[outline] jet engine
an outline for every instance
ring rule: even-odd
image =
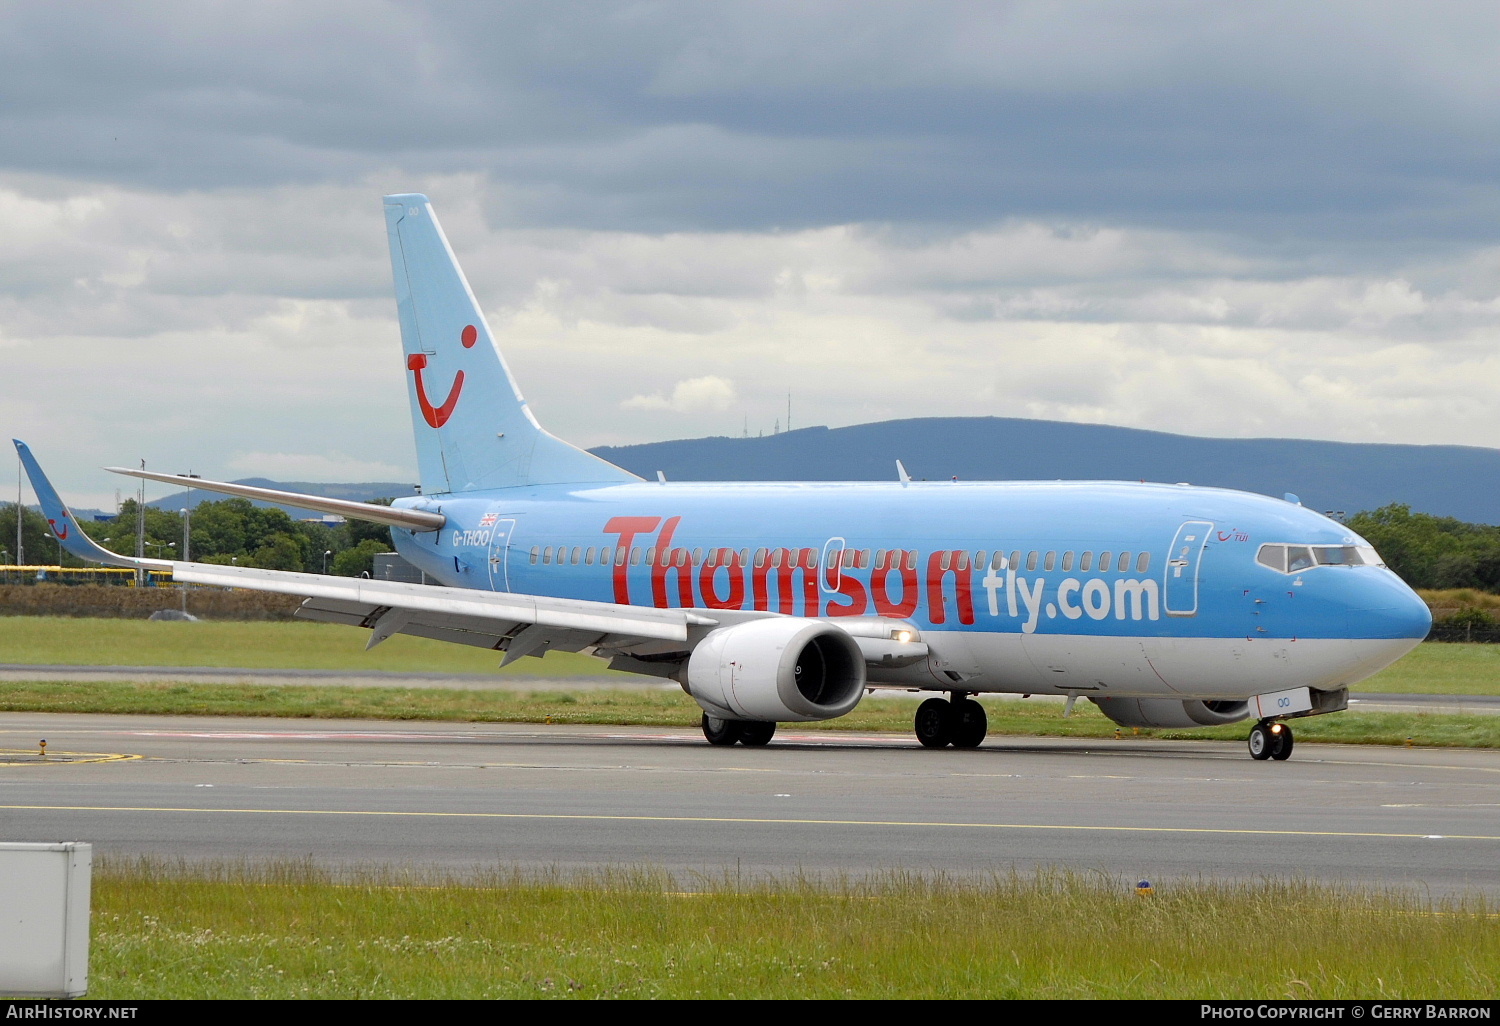
[[[1090,697],[1091,701],[1113,721],[1123,726],[1136,727],[1186,728],[1229,724],[1245,719],[1250,715],[1246,701],[1216,701],[1099,697]]]
[[[728,719],[780,722],[822,720],[844,715],[854,708],[862,696],[866,680],[864,660],[855,638],[828,623],[806,618],[774,617],[743,622],[713,630],[693,649],[687,665],[687,691],[709,714]]]

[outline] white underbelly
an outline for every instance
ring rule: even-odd
[[[1418,645],[1419,640],[1138,638],[1071,635],[1031,635],[928,631],[922,633],[933,654],[928,662],[897,671],[871,671],[871,682],[986,692],[1057,694],[1077,692],[1132,696],[1165,696],[1221,699],[1245,697],[1293,687],[1331,689],[1356,683],[1389,665]]]

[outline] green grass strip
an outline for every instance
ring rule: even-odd
[[[696,728],[702,712],[682,691],[649,685],[635,688],[564,691],[467,690],[211,684],[96,682],[0,682],[0,710],[46,712],[479,722],[638,725]],[[1500,747],[1500,715],[1347,712],[1293,721],[1297,740],[1349,743],[1446,747]],[[1079,702],[1072,717],[1065,718],[1057,701],[985,700],[991,735],[1114,738],[1118,730],[1123,738],[1244,739],[1249,724],[1191,730],[1121,730],[1088,702]],[[782,730],[910,732],[916,703],[906,698],[867,697],[851,714],[831,721],[785,725]]]
[[[1500,919],[1479,897],[1434,904],[1414,894],[1289,881],[1158,883],[1153,896],[1137,897],[1128,881],[1101,874],[1052,872],[963,880],[892,873],[861,881],[684,879],[648,870],[539,878],[497,868],[464,881],[369,872],[336,881],[304,865],[207,868],[104,861],[95,872],[90,998],[113,1000],[164,998],[984,998],[1491,999],[1500,988]]]

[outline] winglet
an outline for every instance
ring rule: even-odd
[[[901,460],[897,459],[896,464],[899,481],[904,488],[910,483],[910,478],[908,473]]]
[[[104,549],[85,534],[44,473],[27,445],[18,439],[13,439],[14,444],[54,536],[65,549],[83,559],[106,564],[132,568],[162,569],[171,570],[171,561],[128,557]]]

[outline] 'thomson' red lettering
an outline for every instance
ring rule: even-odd
[[[958,618],[961,624],[971,624],[975,621],[972,598],[972,576],[969,572],[969,557],[965,551],[934,551],[929,555],[926,575],[928,614],[933,624],[943,624],[946,619],[945,603],[943,591],[943,576],[951,573],[954,578]]]
[[[661,517],[640,517],[618,516],[610,519],[604,527],[604,533],[619,535],[618,550],[614,561],[613,576],[614,598],[616,603],[629,605],[628,580],[629,552],[637,535],[653,531],[661,522]]]

